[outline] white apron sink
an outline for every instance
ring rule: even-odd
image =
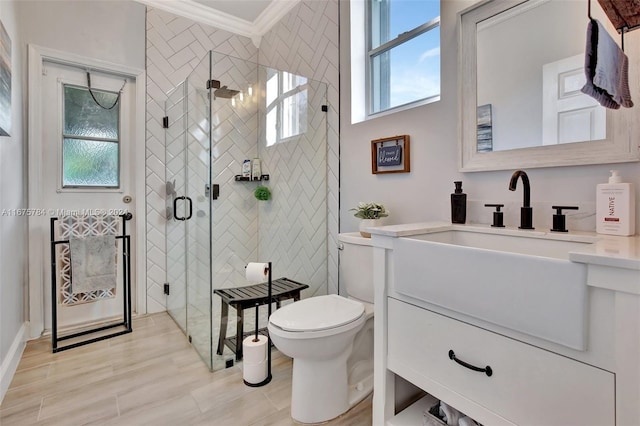
[[[506,230],[468,226],[451,226],[423,234],[395,239],[394,288],[398,293],[500,326],[579,350],[586,350],[586,324],[587,302],[586,265],[569,261],[569,252],[593,243],[597,238],[562,234],[552,234],[534,231]]]

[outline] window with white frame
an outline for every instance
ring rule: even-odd
[[[270,146],[306,132],[307,122],[307,81],[305,77],[286,72],[269,69],[267,78],[266,89],[266,145]]]
[[[367,18],[366,22],[367,34],[367,76],[368,80],[367,107],[369,115],[412,104],[420,104],[439,99],[440,91],[440,0],[367,0]]]

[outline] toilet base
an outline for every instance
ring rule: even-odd
[[[350,374],[348,386],[348,393],[349,409],[363,400],[373,392],[373,370],[371,361],[362,361],[357,364]]]
[[[319,423],[331,420],[343,414],[370,395],[373,390],[373,375],[371,374],[365,376],[355,383],[348,383],[347,379],[349,375],[346,370],[347,366],[345,353],[342,359],[337,359],[321,361],[303,361],[293,360],[292,389],[291,417],[299,423]]]
[[[302,423],[320,423],[333,419],[350,409],[346,365],[346,353],[339,358],[330,360],[293,360],[291,418]]]

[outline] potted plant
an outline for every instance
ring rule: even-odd
[[[269,188],[261,185],[256,187],[254,194],[255,198],[261,201],[266,201],[270,199],[271,199],[271,192]]]
[[[381,226],[381,219],[388,216],[389,212],[382,204],[374,203],[367,203],[359,202],[357,208],[350,209],[350,211],[356,211],[354,216],[361,219],[360,226],[359,225],[360,234],[364,237],[370,238],[371,234],[363,230],[369,227]]]

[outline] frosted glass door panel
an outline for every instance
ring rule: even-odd
[[[63,186],[67,187],[74,186],[89,186],[118,187],[119,181],[119,147],[117,142],[104,141],[84,140],[65,138],[63,142]]]
[[[110,109],[106,109],[99,106],[96,101],[106,107],[111,107],[118,98],[117,93],[102,91],[93,89],[92,91],[96,100],[93,99],[88,89],[67,85],[65,85],[65,104],[64,133],[70,135],[117,140],[119,136],[119,104]]]
[[[120,109],[118,93],[108,91],[98,90],[63,84],[64,97],[62,147],[63,166],[62,171],[62,184],[64,188],[87,187],[95,187],[118,188],[120,184]]]

